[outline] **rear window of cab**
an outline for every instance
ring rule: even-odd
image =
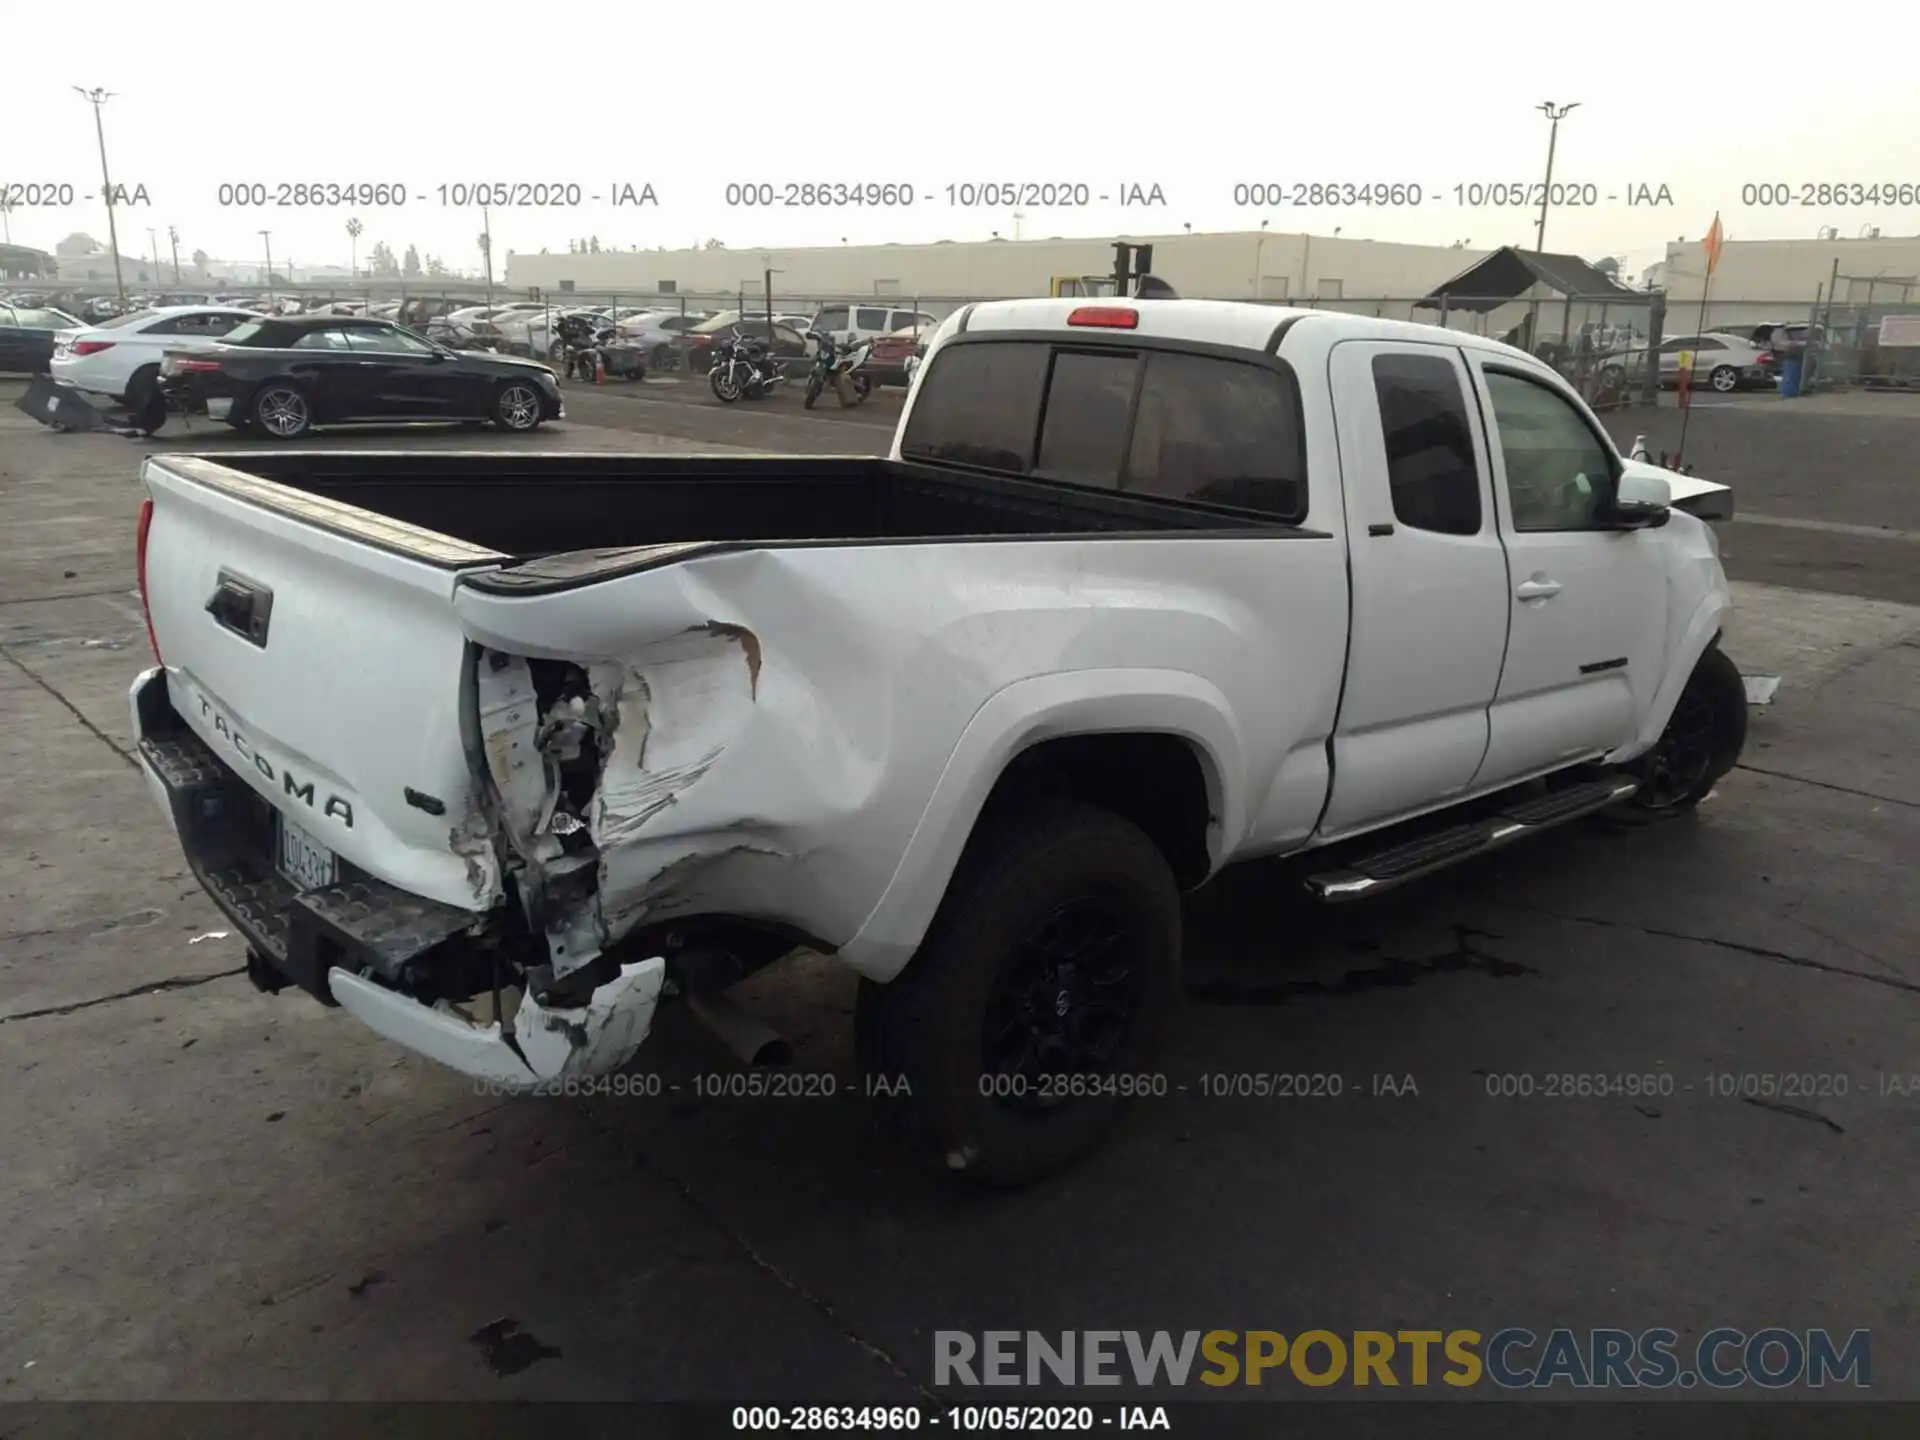
[[[1189,351],[1025,340],[956,340],[942,347],[924,379],[901,445],[902,458],[958,465],[1160,499],[1234,509],[1297,524],[1306,514],[1307,492],[1301,409],[1294,377],[1282,368]]]

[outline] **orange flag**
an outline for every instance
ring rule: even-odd
[[[1724,243],[1724,235],[1719,215],[1717,211],[1712,224],[1703,242],[1703,246],[1707,259],[1707,274],[1710,278],[1717,265]]]

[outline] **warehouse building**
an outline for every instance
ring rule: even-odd
[[[958,301],[1047,294],[1055,278],[1108,274],[1113,266],[1113,240],[1123,238],[1153,247],[1153,271],[1186,297],[1341,302],[1390,298],[1401,303],[1381,311],[1404,319],[1413,301],[1491,252],[1261,230],[1248,232],[818,247],[607,251],[579,254],[511,254],[505,279],[512,288],[558,293],[719,297],[762,294],[765,270],[773,269],[776,300],[900,296],[930,307]]]
[[[1740,327],[1783,318],[1805,319],[1814,305],[1880,310],[1920,305],[1920,237],[1882,237],[1876,234],[1867,237],[1726,241],[1713,272],[1710,292],[1706,290],[1706,254],[1699,239],[1679,239],[1667,245],[1667,258],[1652,277],[1667,290],[1670,316],[1668,332],[1683,315],[1688,328]],[[1708,324],[1699,327],[1694,318],[1706,293]]]

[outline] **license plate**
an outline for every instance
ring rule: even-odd
[[[301,893],[337,884],[338,865],[336,856],[302,829],[284,817],[278,819],[277,868]]]

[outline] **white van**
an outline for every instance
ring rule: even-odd
[[[837,344],[843,345],[870,339],[915,326],[930,332],[940,323],[936,318],[923,312],[880,305],[858,305],[836,304],[822,307],[813,318],[810,328],[813,334],[830,333]]]

